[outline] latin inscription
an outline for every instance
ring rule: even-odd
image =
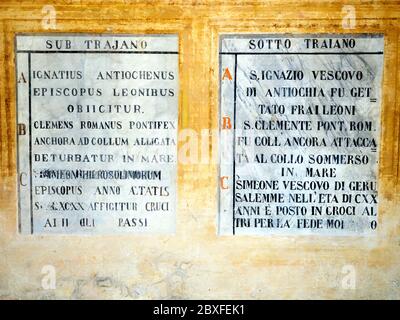
[[[19,226],[22,233],[34,234],[59,233],[99,233],[106,234],[133,232],[158,233],[169,233],[175,231],[178,109],[178,36],[119,36],[61,35],[43,36],[19,35],[17,41],[18,141],[19,205]]]

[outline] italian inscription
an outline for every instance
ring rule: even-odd
[[[378,227],[378,172],[379,160],[381,88],[384,44],[383,36],[378,34],[344,35],[225,35],[220,38],[220,136],[221,145],[219,233],[223,234],[354,235],[374,234]]]

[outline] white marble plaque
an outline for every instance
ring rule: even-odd
[[[19,230],[24,234],[103,234],[126,233],[173,233],[175,229],[177,157],[178,99],[178,37],[174,35],[16,35],[18,137]]]
[[[381,87],[382,77],[384,38],[380,34],[338,35],[289,35],[260,34],[256,35],[225,35],[220,38],[220,147],[219,234],[284,235],[368,235],[376,233],[378,227],[378,169],[380,142]]]

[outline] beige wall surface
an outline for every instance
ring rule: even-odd
[[[307,299],[311,298],[400,299],[400,293],[400,97],[400,1],[296,1],[292,0],[260,1],[199,1],[67,0],[49,1],[1,0],[0,6],[0,299],[90,299],[105,298],[138,299],[190,298],[249,299]],[[179,121],[180,129],[210,130],[218,128],[218,35],[224,33],[384,33],[385,41],[379,182],[379,229],[375,237],[283,236],[256,237],[252,236],[216,236],[218,167],[214,162],[179,164],[177,224],[176,234],[168,236],[146,235],[100,236],[25,236],[17,233],[16,119],[14,38],[16,33],[34,33],[157,33],[176,33],[180,40],[180,92]],[[54,266],[57,281],[55,290],[45,290],[42,285],[44,266]],[[342,27],[344,4],[355,7],[356,21],[355,29],[347,30]],[[56,11],[56,28],[47,30],[42,22],[46,13],[42,8],[52,4]],[[209,144],[199,150],[199,156],[205,157],[218,151],[218,146],[210,135]],[[355,288],[348,288],[344,282],[349,274],[355,274]]]

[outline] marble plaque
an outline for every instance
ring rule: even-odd
[[[55,34],[49,35],[16,35],[16,64],[18,124],[18,151],[19,229],[22,234],[83,234],[146,233],[173,233],[175,229],[177,157],[178,101],[178,37],[174,35],[114,35]]]
[[[358,236],[375,234],[378,229],[378,177],[380,137],[381,90],[384,42],[383,36],[379,34],[339,35],[289,35],[260,34],[256,35],[223,35],[220,40],[220,149],[219,234],[234,234],[265,235],[273,234],[290,235],[327,235]]]

